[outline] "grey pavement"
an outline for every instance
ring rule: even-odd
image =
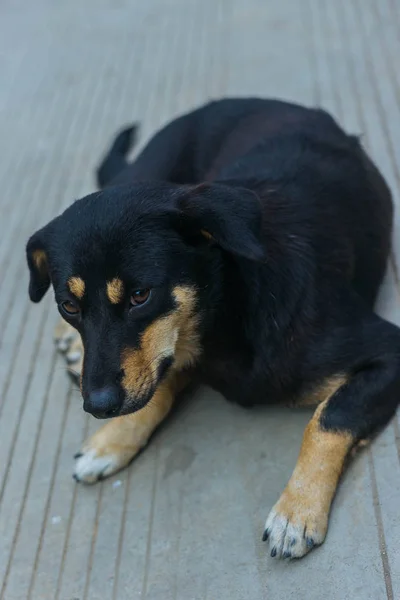
[[[0,415],[0,600],[291,600],[400,599],[400,426],[398,416],[370,447],[358,455],[346,473],[334,505],[326,544],[300,561],[287,564],[271,560],[261,540],[263,523],[293,469],[309,412],[281,409],[243,411],[207,389],[195,393],[160,430],[144,453],[125,471],[94,487],[76,486],[72,479],[72,457],[89,431],[98,425],[83,413],[79,393],[68,381],[64,364],[52,345],[52,330],[57,318],[52,297],[35,307],[28,302],[24,246],[29,234],[76,198],[94,189],[93,169],[115,131],[135,119],[142,123],[142,143],[164,121],[207,100],[226,95],[255,95],[280,97],[327,108],[352,132],[359,133],[391,185],[397,205],[400,198],[400,3],[396,0],[182,0],[4,0],[0,5],[0,292],[1,296]],[[397,210],[393,257],[380,300],[379,311],[400,325],[400,287],[396,262],[400,257],[399,214]]]

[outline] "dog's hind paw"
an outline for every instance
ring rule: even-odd
[[[83,345],[79,333],[71,326],[63,320],[60,320],[57,324],[54,331],[54,340],[57,348],[65,357],[68,366],[67,369],[69,373],[75,380],[79,380],[82,369],[83,359]]]
[[[58,350],[62,353],[66,353],[69,349],[72,343],[79,335],[77,331],[73,327],[67,323],[63,319],[59,319],[56,326],[54,330],[54,341]]]
[[[68,351],[65,356],[68,367],[68,371],[75,380],[79,381],[82,370],[83,364],[83,344],[79,335],[71,344]]]

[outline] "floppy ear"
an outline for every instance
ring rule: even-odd
[[[30,272],[29,294],[31,301],[36,303],[40,301],[48,290],[51,282],[49,272],[47,254],[44,245],[44,231],[42,228],[30,238],[27,244],[26,250],[27,260]]]
[[[263,261],[265,254],[261,239],[261,231],[262,221],[261,204],[257,195],[248,189],[226,185],[216,184],[200,184],[186,190],[178,199],[178,208],[192,228],[204,236],[213,240],[223,249],[233,254],[255,261]]]

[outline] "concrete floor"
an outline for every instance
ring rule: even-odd
[[[359,133],[391,184],[397,203],[400,198],[400,94],[400,4],[394,0],[92,0],[34,0],[3,0],[0,7],[0,211],[1,318],[0,405],[0,598],[4,600],[137,600],[284,600],[400,599],[400,441],[398,417],[351,465],[336,497],[326,544],[301,561],[285,564],[270,559],[260,539],[265,518],[284,486],[295,463],[308,412],[278,409],[247,412],[229,404],[209,390],[200,391],[175,414],[128,470],[92,488],[75,485],[71,477],[72,457],[89,431],[98,426],[82,412],[79,392],[71,386],[62,360],[54,351],[51,333],[57,316],[51,297],[37,307],[28,302],[24,246],[29,234],[76,198],[94,189],[93,169],[115,130],[137,118],[142,122],[142,141],[167,119],[214,96],[252,94],[281,97],[328,108],[352,132]],[[378,310],[400,324],[400,290],[395,257],[400,255],[399,217],[397,212],[393,259]]]

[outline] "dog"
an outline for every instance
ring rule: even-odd
[[[144,446],[171,409],[177,394],[193,382],[206,383],[230,400],[245,406],[278,402],[315,406],[315,412],[306,428],[297,463],[288,484],[266,520],[263,539],[268,541],[273,558],[299,558],[324,541],[332,501],[347,458],[358,443],[364,443],[385,426],[397,410],[400,394],[400,329],[374,314],[374,304],[390,255],[393,212],[390,188],[355,136],[347,135],[327,112],[280,101],[244,98],[213,101],[174,120],[158,131],[131,164],[126,158],[136,133],[136,126],[120,132],[97,172],[100,190],[77,201],[30,238],[26,249],[30,275],[29,293],[32,302],[39,302],[52,283],[58,308],[68,328],[57,333],[58,344],[79,374],[84,410],[99,418],[112,418],[88,440],[76,457],[74,478],[90,484],[125,467]],[[80,333],[84,350],[81,367],[81,342],[74,339],[73,329]]]

